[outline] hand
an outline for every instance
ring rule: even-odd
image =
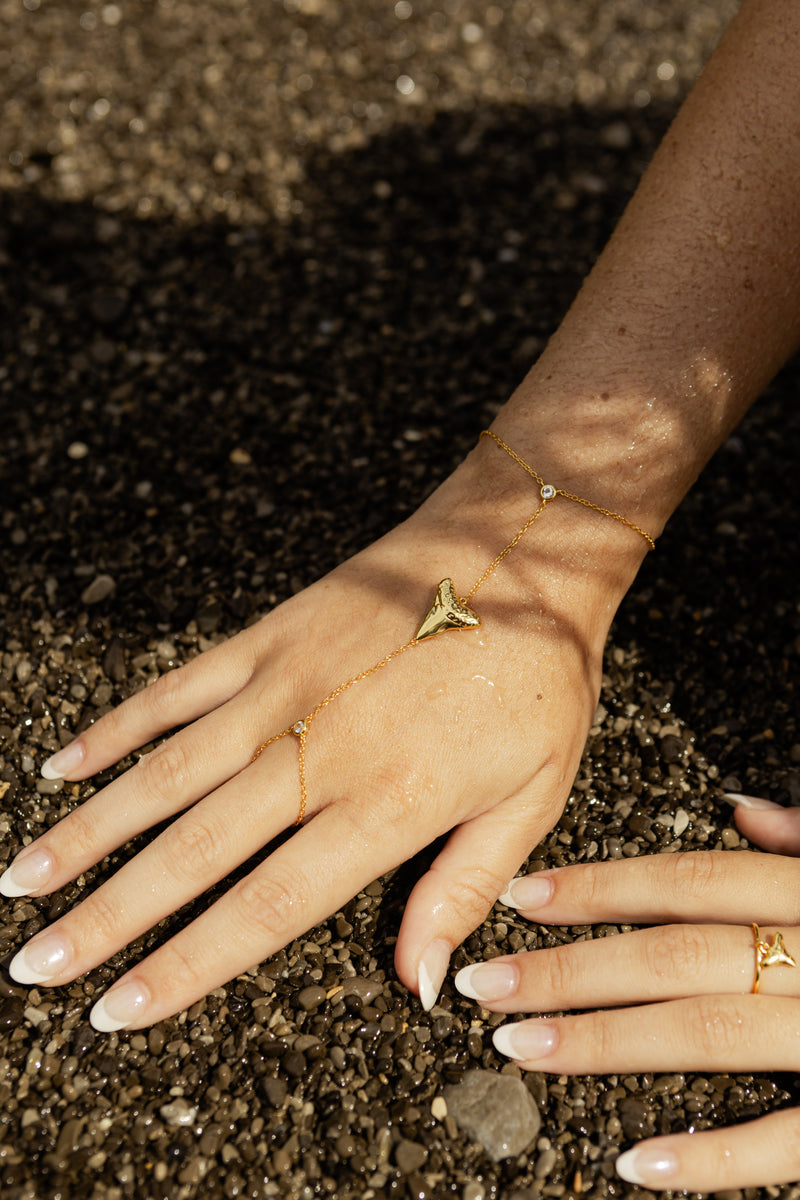
[[[269,955],[335,911],[363,886],[450,830],[452,834],[408,902],[396,950],[399,977],[431,1007],[453,949],[481,920],[536,842],[557,820],[574,778],[598,691],[603,640],[619,596],[598,576],[571,571],[559,539],[560,522],[549,514],[549,535],[515,551],[475,597],[483,626],[423,641],[340,696],[316,717],[306,745],[308,804],[306,823],[202,915],[123,977],[93,1009],[92,1022],[103,1030],[158,1022]],[[297,739],[288,735],[251,761],[258,745],[309,713],[321,698],[413,637],[442,576],[452,575],[463,593],[537,505],[528,480],[512,462],[507,489],[495,456],[490,497],[478,451],[409,522],[236,637],[161,679],[101,719],[50,761],[49,776],[86,779],[168,730],[184,727],[19,854],[0,884],[5,895],[44,895],[62,886],[141,831],[174,817],[167,829],[79,905],[31,941],[14,959],[10,971],[18,982],[60,985],[89,970],[224,877],[295,822],[300,798]],[[576,526],[599,518],[580,512],[567,514],[573,543]],[[599,517],[609,536],[638,540]]]
[[[762,968],[758,995],[752,994],[756,956],[752,921],[759,923],[761,940],[772,945],[779,926],[787,949],[800,960],[800,910],[796,856],[800,855],[800,813],[746,797],[733,797],[738,827],[748,838],[785,856],[752,853],[695,852],[568,867],[514,880],[505,899],[527,917],[543,923],[565,925],[595,922],[669,922],[660,927],[508,957],[463,968],[455,978],[458,989],[494,1012],[539,1012],[599,1006],[607,1011],[502,1025],[494,1033],[495,1046],[526,1069],[558,1073],[797,1070],[800,1065],[800,970],[780,963]],[[800,1110],[785,1110],[739,1127],[656,1138],[639,1143],[616,1161],[621,1178],[646,1187],[711,1191],[777,1184],[800,1179]]]

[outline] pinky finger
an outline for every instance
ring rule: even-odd
[[[652,1189],[683,1189],[693,1192],[707,1192],[782,1184],[800,1179],[800,1109],[788,1109],[741,1125],[702,1133],[673,1135],[644,1141],[621,1155],[616,1162],[617,1173],[626,1181]]]

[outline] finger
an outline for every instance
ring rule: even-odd
[[[709,1192],[750,1187],[762,1187],[795,1181],[800,1178],[800,1110],[790,1109],[730,1128],[651,1139],[640,1143],[616,1160],[617,1173],[626,1181],[652,1189],[667,1189]]]
[[[60,887],[136,835],[180,811],[227,782],[249,763],[255,738],[253,707],[246,702],[231,709],[218,710],[165,741],[102,791],[89,798],[35,842],[24,848],[0,879],[0,893],[9,896],[46,894]]]
[[[771,852],[793,856],[800,856],[800,808],[784,808],[769,801],[738,795],[727,795],[727,799],[735,804],[735,820],[738,828],[749,840]]]
[[[114,985],[92,1010],[92,1023],[100,1030],[145,1026],[185,1008],[208,992],[266,958],[341,907],[369,881],[402,863],[417,846],[388,827],[384,814],[371,807],[341,803],[327,806],[206,912]]]
[[[527,1069],[562,1074],[598,1074],[624,1072],[707,1070],[744,1071],[791,1071],[800,1068],[800,1004],[793,998],[758,995],[734,996],[698,996],[635,1008],[604,1010],[574,1017],[529,1019],[498,1027],[493,1036],[495,1047]]]
[[[13,959],[8,970],[17,983],[60,985],[86,972],[225,877],[290,824],[297,810],[296,786],[289,795],[282,794],[276,779],[292,779],[289,763],[296,753],[291,745],[283,742],[274,755],[270,772],[260,763],[198,804],[163,831],[155,841],[124,865],[118,872],[61,919],[33,938]]]
[[[703,921],[740,924],[763,923],[800,924],[800,894],[797,887],[798,863],[792,858],[747,852],[697,851],[618,860],[596,864],[581,864],[515,878],[501,900],[528,918],[548,924],[577,924],[603,922],[648,922]]]
[[[192,721],[218,707],[241,690],[252,676],[253,662],[249,630],[200,655],[184,666],[168,672],[105,716],[45,762],[41,771],[45,778],[79,780],[84,779],[118,761],[135,748],[143,745],[164,732]]]
[[[548,949],[495,958],[463,968],[454,979],[457,989],[486,1008],[497,1012],[542,1012],[660,1000],[707,994],[750,993],[754,985],[756,953],[752,928],[742,926],[670,925]],[[798,996],[800,992],[800,973],[784,963],[779,971],[776,966],[761,969],[760,993]],[[796,943],[800,960],[800,929],[786,932],[786,950]],[[760,939],[771,944],[776,930],[760,929]]]
[[[464,823],[454,831],[426,874],[418,881],[409,898],[400,928],[395,954],[395,964],[399,978],[418,995],[426,1011],[433,1007],[446,974],[452,951],[482,922],[520,864],[551,827],[561,808],[545,804],[550,794],[550,779],[539,775],[535,787]]]

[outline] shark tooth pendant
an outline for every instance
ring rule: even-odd
[[[480,626],[480,619],[474,611],[461,602],[456,593],[452,579],[446,577],[438,586],[434,601],[416,635],[416,641],[453,629],[461,629]]]

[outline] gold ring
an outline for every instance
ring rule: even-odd
[[[762,969],[766,969],[773,966],[782,965],[793,967],[797,965],[796,960],[786,950],[781,932],[776,932],[770,945],[761,938],[757,923],[752,923],[752,928],[755,944],[755,970],[752,990],[752,994],[758,994]]]

